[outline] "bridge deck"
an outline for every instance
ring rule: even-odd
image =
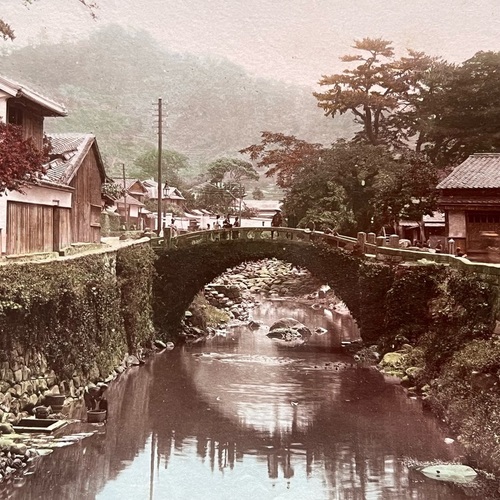
[[[312,231],[307,229],[289,228],[285,227],[279,228],[259,227],[243,227],[227,229],[216,229],[191,232],[176,236],[172,236],[168,228],[164,237],[152,237],[151,242],[152,246],[157,249],[161,248],[176,249],[204,243],[216,243],[229,240],[263,240],[279,242],[284,240],[300,243],[314,243],[321,242],[350,251],[354,251],[370,259],[375,259],[389,263],[414,262],[421,265],[433,263],[448,265],[461,269],[467,269],[479,274],[494,275],[500,277],[500,264],[473,262],[465,258],[443,253],[433,253],[424,249],[420,250],[411,250],[399,248],[373,243],[366,243],[364,238],[359,239],[343,235],[329,234],[319,231]]]

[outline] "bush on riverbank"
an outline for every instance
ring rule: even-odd
[[[140,345],[144,346],[154,338],[154,330],[152,320],[152,291],[154,271],[154,261],[156,257],[149,245],[124,247],[117,253],[116,268],[117,279],[120,292],[120,308],[123,321],[128,350],[129,354],[135,352]]]
[[[397,370],[409,385],[413,384],[423,392],[426,404],[451,427],[469,453],[477,459],[480,466],[495,471],[500,471],[500,340],[493,333],[495,322],[494,304],[495,300],[493,288],[473,274],[442,267],[431,270],[425,267],[405,271],[395,282],[388,294],[387,305],[392,314],[387,324],[390,328],[383,340],[385,350],[390,346],[398,347],[401,341],[411,343],[413,350],[407,345],[399,354]],[[402,296],[411,297],[409,301],[400,300]]]

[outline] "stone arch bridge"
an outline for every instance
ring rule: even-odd
[[[371,340],[378,338],[381,326],[377,320],[387,291],[401,265],[407,266],[441,264],[461,270],[470,270],[497,289],[500,285],[500,265],[476,263],[448,254],[400,249],[397,235],[386,238],[376,238],[374,234],[358,233],[358,238],[293,228],[241,227],[237,228],[199,231],[172,237],[167,229],[165,238],[152,238],[151,243],[158,257],[156,262],[157,278],[155,282],[155,323],[158,327],[177,331],[186,310],[198,292],[206,285],[226,270],[246,261],[254,261],[266,258],[276,258],[307,269],[316,277],[329,285],[345,303],[357,321],[364,339]]]

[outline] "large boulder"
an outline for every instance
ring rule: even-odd
[[[294,318],[282,318],[275,322],[270,328],[270,330],[267,336],[271,338],[276,338],[284,340],[294,340],[298,338],[306,339],[310,337],[312,334],[309,328]]]

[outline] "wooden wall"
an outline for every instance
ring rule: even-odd
[[[54,224],[53,209],[55,207],[7,201],[7,248],[6,250],[8,255],[53,251],[53,232]]]
[[[7,112],[8,118],[8,123],[22,126],[23,134],[23,139],[32,138],[35,145],[41,150],[43,146],[43,116],[39,115],[33,110],[15,103],[8,102],[8,108]]]
[[[100,243],[100,224],[101,202],[101,178],[97,163],[94,145],[87,155],[70,185],[75,189],[73,196],[71,221],[72,239],[71,243],[83,242],[96,243]]]

